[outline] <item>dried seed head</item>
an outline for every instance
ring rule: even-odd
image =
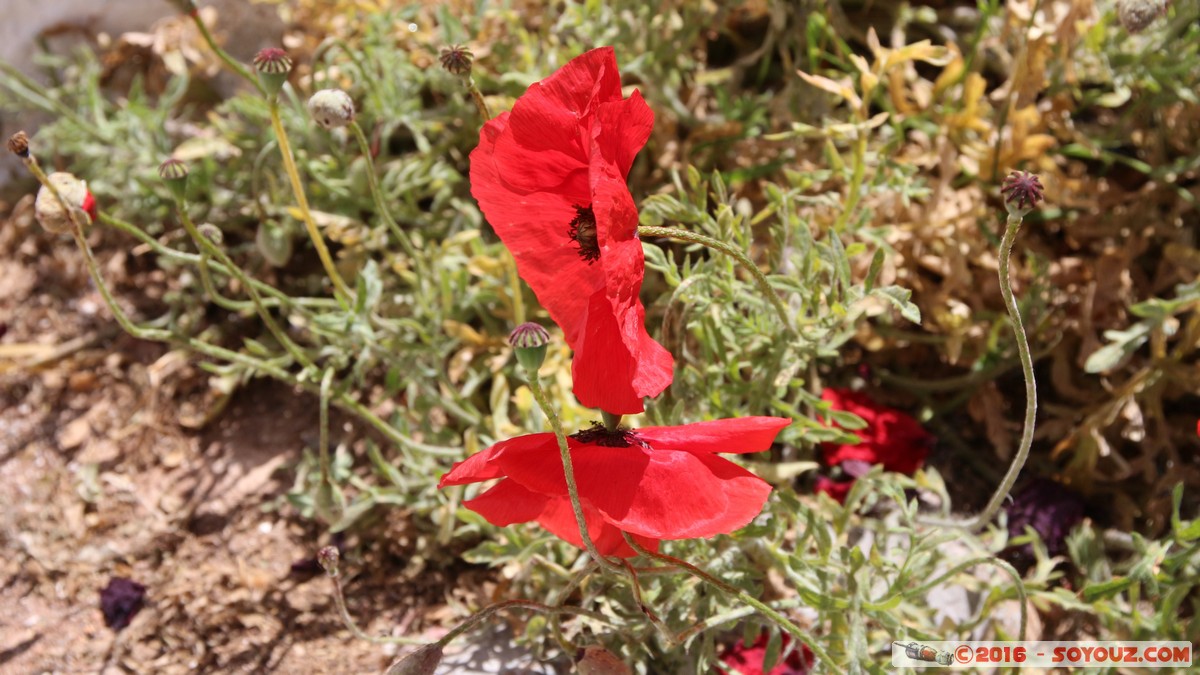
[[[544,327],[536,323],[530,322],[520,325],[511,332],[508,341],[516,353],[518,360],[522,367],[534,376],[544,360],[550,338],[549,334]]]
[[[1118,0],[1117,7],[1117,14],[1119,22],[1129,33],[1136,33],[1142,31],[1160,17],[1166,14],[1169,0]]]
[[[259,75],[260,80],[270,97],[274,97],[279,93],[293,67],[293,63],[284,50],[272,47],[263,49],[257,53],[253,60],[253,64]]]
[[[317,554],[317,560],[328,576],[334,577],[338,576],[339,572],[340,553],[336,546],[327,546],[320,549]]]
[[[470,72],[474,57],[473,52],[465,46],[461,45],[450,45],[441,49],[440,56],[440,61],[444,69],[449,72],[458,75]]]
[[[309,100],[307,106],[309,113],[316,122],[326,129],[331,129],[345,127],[355,120],[355,109],[353,101],[347,93],[339,89],[327,89],[316,92]]]
[[[441,644],[433,643],[424,646],[400,659],[391,665],[384,675],[433,675],[443,656]]]
[[[7,145],[9,151],[23,159],[29,157],[29,139],[24,131],[18,131],[9,138]]]
[[[600,646],[589,646],[580,650],[576,657],[576,670],[581,675],[631,675],[631,669],[617,656]]]
[[[1022,171],[1013,171],[1003,182],[1001,192],[1004,197],[1006,207],[1010,213],[1018,213],[1023,216],[1044,199],[1044,188],[1037,175]]]
[[[40,189],[35,200],[35,216],[40,225],[49,232],[61,233],[70,231],[76,222],[82,225],[97,218],[96,203],[85,182],[66,172],[55,172],[46,177],[64,201],[75,211],[75,220],[72,219],[72,214],[65,209],[57,197],[45,185]]]

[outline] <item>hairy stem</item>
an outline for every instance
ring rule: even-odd
[[[690,563],[678,558],[646,549],[627,533],[623,533],[627,543],[641,555],[679,567],[701,580],[734,597],[757,610],[810,649],[818,660],[827,664],[834,664],[830,656],[813,638],[778,611],[742,590],[724,582]]]
[[[639,237],[665,237],[702,245],[732,257],[750,273],[763,296],[772,304],[781,322],[789,332],[794,332],[795,328],[786,307],[772,287],[764,274],[745,252],[722,241],[697,233],[682,229],[651,226],[638,226]]]
[[[415,265],[421,265],[416,250],[409,236],[392,217],[385,201],[379,182],[368,139],[357,121],[351,121],[349,125],[356,139],[362,154],[367,164],[367,175],[369,188],[375,203],[378,213]]]
[[[225,254],[223,250],[205,236],[199,232],[187,212],[186,203],[181,201],[177,205],[180,218],[186,230],[198,247],[221,262],[233,275],[245,289],[255,309],[271,334],[290,355],[305,369],[314,368],[314,363],[287,335],[274,319],[263,303],[260,295],[253,285],[249,282],[249,278],[241,268]]]
[[[335,287],[335,292],[350,300],[353,296],[337,269],[321,234],[314,221],[292,152],[289,140],[281,119],[278,101],[271,98],[269,105],[271,124],[277,139],[283,163],[307,232],[326,272]]]
[[[522,368],[535,399],[550,423],[558,443],[569,495],[575,517],[585,549],[604,569],[615,572],[622,572],[621,567],[599,553],[588,532],[575,478],[568,442],[559,418],[541,386],[539,376],[535,368]]]
[[[267,93],[258,79],[246,66],[234,59],[223,49],[217,43],[206,25],[200,17],[198,11],[192,10],[189,14],[209,47],[225,65],[238,75],[249,82],[266,98]]]

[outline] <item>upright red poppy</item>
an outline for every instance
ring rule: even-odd
[[[839,502],[844,500],[855,478],[869,470],[871,465],[882,464],[885,470],[911,475],[923,465],[934,439],[915,419],[902,411],[879,404],[864,394],[845,389],[828,388],[822,392],[822,400],[829,401],[832,409],[851,412],[862,418],[868,424],[865,428],[853,431],[861,440],[857,443],[848,444],[826,443],[822,446],[825,462],[831,467],[842,465],[849,480],[837,482],[827,478],[819,478],[816,487],[817,491],[827,493]]]
[[[589,533],[602,555],[635,556],[621,532],[631,533],[645,548],[656,549],[658,540],[707,537],[740,529],[759,514],[771,488],[764,480],[714,453],[753,453],[768,449],[779,431],[791,422],[786,418],[750,417],[710,421],[680,426],[610,431],[597,426],[568,437],[575,476]],[[550,433],[538,433],[502,441],[457,464],[440,481],[439,488],[501,478],[500,482],[464,505],[498,526],[535,521],[559,537],[577,546],[583,546],[570,502],[556,437]]]
[[[486,123],[481,131],[479,145],[471,154],[470,180],[473,194],[491,225],[515,257],[520,275],[527,281],[575,351],[573,363],[574,393],[584,405],[620,415],[642,412],[644,397],[657,395],[672,383],[674,358],[646,332],[639,294],[644,274],[643,252],[637,234],[638,212],[625,182],[634,158],[649,137],[654,115],[637,91],[624,100],[613,49],[603,47],[578,56],[548,78],[531,86],[511,110]]]

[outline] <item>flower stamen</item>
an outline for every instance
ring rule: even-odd
[[[568,233],[569,238],[577,244],[579,257],[590,265],[600,258],[601,253],[599,248],[595,217],[591,206],[573,205],[577,215],[570,221]]]
[[[635,445],[646,447],[645,443],[638,439],[634,431],[621,427],[611,430],[607,429],[603,424],[596,422],[590,427],[569,436],[581,443],[606,447],[629,447]]]

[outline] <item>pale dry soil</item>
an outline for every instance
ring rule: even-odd
[[[318,522],[302,518],[285,499],[304,449],[317,447],[317,400],[284,384],[259,379],[242,386],[225,403],[214,397],[195,358],[160,345],[135,340],[118,331],[69,238],[46,235],[32,222],[28,201],[0,204],[0,557],[0,673],[127,673],[228,672],[331,673],[383,672],[398,650],[354,639],[336,614],[330,583],[313,564],[314,551],[331,541]],[[369,633],[437,637],[454,618],[447,601],[452,594],[475,600],[491,585],[486,570],[451,563],[414,570],[411,561],[415,539],[406,515],[397,509],[380,516],[370,529],[344,538],[349,609]],[[92,232],[101,262],[127,310],[153,318],[158,300],[172,282],[143,255],[109,233]],[[119,633],[105,627],[99,604],[100,590],[114,577],[128,577],[147,587],[146,607]],[[546,672],[519,652],[500,667],[478,666],[484,672]],[[335,415],[334,427],[348,436],[363,434]],[[445,672],[477,672],[460,664]]]

